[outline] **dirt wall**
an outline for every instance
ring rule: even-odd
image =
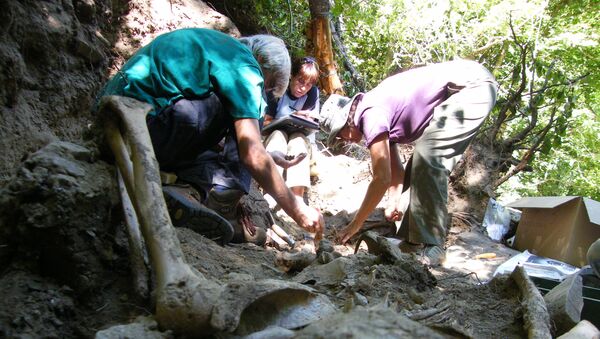
[[[96,94],[106,80],[131,53],[160,33],[183,27],[209,27],[239,36],[239,32],[229,19],[211,9],[204,2],[195,0],[20,0],[1,0],[0,8],[0,184],[6,182],[27,154],[37,150],[51,141],[59,140],[79,142],[87,138],[93,122],[91,110]]]

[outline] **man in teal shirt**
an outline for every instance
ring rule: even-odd
[[[204,206],[200,202],[234,211],[241,195],[230,192],[248,193],[250,183],[250,174],[300,226],[311,232],[322,232],[323,218],[319,211],[297,200],[282,179],[272,158],[262,146],[258,121],[262,118],[266,106],[263,93],[269,92],[278,97],[286,90],[289,79],[290,64],[288,51],[281,40],[272,36],[260,35],[236,39],[218,31],[196,28],[187,28],[173,31],[159,36],[135,53],[106,85],[100,95],[120,95],[134,98],[152,105],[155,109],[147,116],[147,124],[161,170],[176,173],[179,181],[193,186],[200,194],[196,202],[187,189],[175,186],[165,188],[164,193],[175,225],[188,226],[207,236],[226,244],[233,236],[232,226],[223,218],[231,219],[231,215],[220,216]],[[236,196],[229,206],[210,202],[212,198]]]

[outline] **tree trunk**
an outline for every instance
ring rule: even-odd
[[[331,6],[329,0],[309,0],[309,5],[311,16],[310,26],[308,32],[308,40],[307,52],[315,56],[320,67],[321,73],[319,84],[321,89],[327,94],[344,94],[343,86],[338,76],[332,45],[332,40],[329,15]]]

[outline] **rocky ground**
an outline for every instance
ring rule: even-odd
[[[369,180],[367,162],[342,155],[328,157],[322,154],[317,161],[322,174],[311,188],[310,202],[321,208],[326,217],[326,237],[341,257],[317,258],[309,234],[304,234],[281,212],[275,214],[275,221],[297,240],[294,247],[261,247],[251,244],[233,244],[222,247],[184,227],[176,231],[187,262],[208,279],[223,284],[240,279],[255,281],[273,279],[300,283],[327,297],[335,307],[336,328],[327,324],[333,320],[328,317],[294,334],[319,333],[325,336],[339,336],[357,326],[366,334],[383,333],[417,336],[420,332],[453,337],[522,337],[524,333],[517,287],[504,277],[487,284],[495,267],[514,252],[491,241],[476,228],[457,221],[452,230],[455,239],[449,244],[449,260],[445,266],[434,269],[425,267],[409,255],[400,262],[380,254],[371,254],[363,242],[355,255],[353,246],[333,244],[335,232],[350,220]],[[91,336],[99,330],[118,324],[126,324],[136,317],[153,315],[153,306],[150,300],[139,296],[133,288],[129,262],[129,247],[113,174],[114,168],[98,158],[94,151],[75,144],[61,142],[51,144],[30,156],[8,186],[3,189],[0,203],[3,225],[3,262],[10,262],[0,278],[2,306],[0,310],[0,331],[6,337],[35,336],[65,337]],[[253,205],[254,220],[258,223],[268,208],[257,190],[244,199]],[[382,235],[394,232],[395,224],[383,222],[379,209],[370,218],[369,227]],[[382,327],[364,321],[364,315],[383,312],[390,323]],[[475,259],[475,255],[484,252],[497,253],[494,259]],[[300,253],[308,259],[289,264]],[[395,322],[402,322],[400,329],[391,326]],[[157,330],[150,324],[143,331]],[[411,319],[411,327],[406,327],[406,319]]]

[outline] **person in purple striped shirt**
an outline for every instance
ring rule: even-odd
[[[321,111],[322,125],[329,133],[328,142],[330,146],[339,141],[358,143],[363,139],[371,154],[373,176],[361,205],[353,219],[338,235],[338,241],[345,243],[360,230],[364,222],[388,191],[388,204],[385,211],[386,219],[402,223],[398,234],[403,240],[401,249],[420,253],[423,263],[433,266],[442,264],[445,259],[444,243],[446,238],[448,177],[495,104],[498,86],[492,74],[483,66],[473,61],[457,60],[412,69],[390,76],[373,89],[365,93],[359,93],[350,98],[332,94],[324,104]],[[396,145],[414,143],[414,151],[409,161],[403,165]],[[403,203],[403,197],[409,197],[409,204]]]

